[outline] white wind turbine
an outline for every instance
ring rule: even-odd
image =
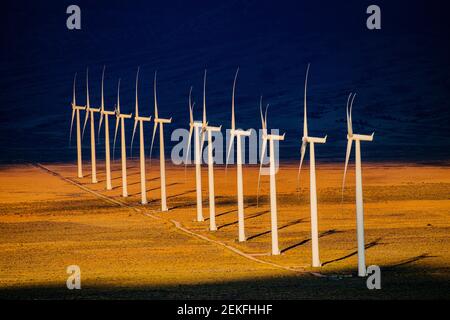
[[[76,115],[77,137],[77,172],[78,178],[82,178],[83,177],[82,166],[82,160],[81,139],[80,116],[80,110],[84,110],[87,108],[83,106],[78,106],[76,103],[76,81],[77,73],[75,73],[73,87],[73,98],[71,106],[72,108],[72,112],[70,132],[70,136],[69,141],[71,141],[72,131],[73,127],[73,123],[75,115]]]
[[[106,177],[106,190],[112,190],[111,175],[110,155],[109,124],[109,116],[115,115],[115,111],[109,111],[105,110],[104,103],[104,80],[105,68],[104,66],[102,75],[101,94],[100,120],[99,125],[99,129],[98,133],[100,134],[103,118],[105,116],[105,155]]]
[[[347,127],[348,131],[347,138],[348,141],[347,146],[345,164],[342,188],[342,198],[344,190],[346,173],[353,141],[355,141],[355,160],[356,194],[356,210],[357,226],[358,258],[358,276],[362,277],[366,277],[365,251],[364,234],[364,220],[363,201],[362,184],[361,161],[360,141],[373,141],[374,132],[370,135],[353,134],[352,123],[352,106],[356,94],[350,93],[347,102],[346,110],[347,116]]]
[[[154,115],[154,126],[150,151],[150,162],[151,160],[152,152],[156,131],[159,124],[160,144],[160,172],[161,194],[161,211],[168,211],[166,197],[166,190],[165,167],[164,142],[164,135],[163,130],[164,124],[168,124],[172,122],[172,118],[169,119],[159,118],[158,113],[158,109],[156,89],[156,82],[157,72],[155,72],[154,81],[154,108],[155,106]]]
[[[139,121],[140,141],[140,166],[141,188],[141,204],[147,204],[146,185],[145,159],[144,140],[143,125],[143,121],[148,122],[151,120],[151,116],[149,117],[143,117],[139,116],[138,103],[138,86],[139,72],[140,68],[138,68],[136,78],[136,83],[135,106],[135,115],[134,119],[135,119],[132,138],[131,145],[132,149],[137,124]]]
[[[202,133],[206,131],[207,132],[208,146],[208,175],[209,197],[210,225],[210,230],[216,232],[217,228],[215,220],[215,200],[214,177],[214,168],[213,166],[214,162],[212,150],[213,146],[212,141],[212,133],[221,131],[221,126],[209,126],[206,117],[206,69],[204,75],[203,100],[203,122]],[[203,135],[202,137],[202,145],[203,143]]]
[[[113,156],[114,154],[116,140],[119,124],[120,122],[121,132],[121,153],[122,175],[122,197],[128,197],[127,184],[127,178],[126,155],[126,151],[125,128],[125,119],[130,119],[132,116],[132,114],[122,114],[120,110],[120,78],[118,82],[117,99],[117,103],[115,111],[116,117],[116,122],[114,139],[113,150]]]
[[[280,253],[278,242],[277,210],[276,187],[276,183],[275,154],[274,141],[281,141],[285,139],[285,134],[281,135],[268,134],[267,125],[267,114],[268,104],[266,107],[265,113],[263,116],[262,107],[262,98],[261,96],[260,105],[260,111],[262,126],[262,133],[263,131],[261,154],[259,175],[258,178],[258,183],[257,204],[259,193],[260,179],[264,156],[267,143],[269,140],[269,158],[270,168],[269,172],[270,178],[270,195],[271,217],[271,225],[272,247],[272,255],[279,255]]]
[[[235,128],[235,90],[236,82],[239,70],[239,67],[236,72],[233,84],[232,97],[232,106],[231,127],[230,134],[231,136],[229,148],[227,153],[227,157],[226,166],[227,168],[229,158],[235,137],[236,137],[237,157],[236,165],[237,167],[237,182],[238,204],[238,228],[239,242],[242,242],[246,240],[245,234],[244,217],[243,185],[242,162],[242,155],[241,136],[250,136],[252,131],[248,130],[246,131]]]
[[[95,138],[95,130],[94,117],[94,113],[99,112],[100,112],[100,108],[91,108],[90,106],[89,91],[88,74],[88,70],[87,68],[86,77],[87,98],[86,111],[86,115],[84,124],[83,129],[83,136],[88,119],[90,116],[90,125],[91,147],[91,157],[92,183],[97,183],[96,170],[96,161]]]
[[[302,142],[301,149],[301,156],[297,179],[299,182],[301,169],[308,142],[310,146],[310,202],[311,222],[312,256],[312,267],[321,267],[319,255],[318,228],[316,183],[315,164],[315,152],[314,147],[315,143],[325,143],[327,136],[323,138],[314,137],[308,136],[307,119],[307,113],[306,94],[309,69],[309,63],[308,65],[305,78],[304,95],[304,121]]]
[[[189,115],[190,115],[188,144],[187,147],[185,163],[185,171],[188,161],[189,157],[190,145],[191,140],[194,129],[195,129],[194,146],[194,155],[195,159],[194,160],[196,168],[196,188],[197,210],[197,221],[201,222],[204,221],[202,210],[202,197],[201,176],[202,148],[201,150],[200,136],[200,132],[204,126],[203,122],[199,121],[194,121],[193,114],[193,109],[196,102],[192,103],[191,98],[192,90],[191,86],[189,93]],[[202,133],[201,138],[204,138]]]

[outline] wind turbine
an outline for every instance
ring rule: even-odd
[[[317,207],[316,179],[315,168],[315,154],[314,147],[315,143],[326,143],[327,135],[323,138],[313,137],[308,136],[307,119],[307,113],[306,94],[309,69],[310,65],[308,65],[305,78],[304,95],[304,121],[302,142],[301,149],[301,156],[297,179],[299,182],[301,169],[308,142],[310,146],[310,201],[311,223],[312,254],[312,267],[320,267],[321,265],[319,257],[318,226]]]
[[[246,240],[245,234],[244,217],[244,209],[243,190],[242,157],[241,136],[250,136],[252,131],[248,130],[246,131],[235,128],[235,90],[236,82],[239,70],[239,67],[236,72],[233,84],[232,97],[232,105],[231,128],[230,133],[231,139],[227,155],[226,167],[227,167],[229,158],[235,137],[236,137],[237,156],[237,160],[236,164],[237,168],[237,182],[238,204],[238,228],[239,242],[242,242]]]
[[[207,71],[205,68],[204,74],[203,93],[203,114],[201,130],[201,137],[200,142],[201,146],[200,149],[203,153],[203,146],[205,141],[204,137],[208,123],[206,117],[206,79]]]
[[[135,115],[134,119],[135,119],[132,138],[131,147],[132,147],[137,124],[139,121],[140,141],[140,166],[141,188],[141,204],[147,204],[146,185],[145,161],[144,139],[143,128],[143,123],[151,121],[151,117],[145,117],[139,116],[138,105],[138,86],[139,72],[140,68],[138,67],[136,78],[136,82],[135,105]]]
[[[86,76],[87,96],[86,115],[84,124],[83,129],[83,134],[82,134],[84,137],[84,133],[87,122],[90,116],[90,124],[91,146],[91,157],[92,183],[97,183],[96,170],[96,161],[95,138],[95,130],[94,117],[94,113],[99,112],[100,112],[100,108],[91,108],[90,106],[89,91],[88,74],[88,70],[87,68]]]
[[[151,146],[150,153],[150,162],[151,160],[152,152],[156,131],[159,124],[160,142],[160,171],[161,193],[161,211],[168,211],[166,200],[166,190],[165,167],[164,142],[164,135],[163,130],[164,124],[168,124],[172,122],[172,118],[169,119],[159,118],[158,114],[158,110],[156,90],[156,82],[157,72],[155,72],[154,81],[154,105],[155,109],[154,118],[154,126]]]
[[[279,255],[280,253],[278,242],[277,212],[276,185],[276,179],[275,158],[275,154],[274,141],[283,141],[285,137],[285,134],[281,135],[267,134],[267,114],[268,104],[266,107],[265,113],[263,116],[262,107],[262,98],[261,96],[260,105],[260,111],[262,126],[262,130],[263,134],[261,154],[260,167],[258,179],[258,187],[257,202],[258,202],[260,179],[263,162],[265,151],[267,145],[267,141],[269,141],[269,160],[270,168],[269,172],[270,178],[270,195],[271,217],[271,224],[272,246],[272,255]]]
[[[114,156],[115,145],[119,124],[120,121],[121,133],[121,153],[122,175],[122,197],[128,197],[127,186],[127,177],[126,156],[126,152],[125,129],[125,119],[130,119],[132,116],[132,114],[122,114],[120,110],[120,78],[118,82],[117,99],[117,105],[115,110],[116,118],[115,134],[114,138],[113,151]]]
[[[209,126],[206,117],[206,69],[204,75],[203,100],[203,115],[202,132],[207,131],[208,147],[208,175],[209,197],[210,225],[210,231],[216,231],[217,229],[215,218],[215,200],[214,177],[214,170],[213,166],[214,162],[212,151],[212,133],[221,131],[221,126]]]
[[[356,210],[357,226],[358,258],[358,276],[365,277],[367,273],[366,271],[365,256],[364,231],[364,220],[363,201],[362,184],[361,161],[360,141],[373,141],[374,132],[370,135],[353,134],[352,123],[352,106],[356,94],[350,93],[347,102],[346,110],[347,116],[347,127],[348,131],[347,138],[347,146],[345,164],[342,188],[342,198],[344,190],[346,173],[353,141],[355,141],[355,160],[356,194]]]
[[[101,96],[100,119],[99,125],[99,129],[98,133],[100,134],[103,118],[105,116],[105,154],[106,176],[106,190],[112,190],[111,176],[110,155],[109,129],[109,116],[115,115],[115,111],[106,111],[104,107],[104,80],[105,68],[104,66],[102,75]]]
[[[84,110],[87,108],[83,106],[78,106],[76,103],[76,81],[77,73],[75,73],[73,86],[73,90],[72,111],[71,124],[69,141],[71,141],[72,131],[74,118],[76,113],[77,138],[77,170],[78,178],[82,178],[83,177],[82,166],[82,160],[81,139],[80,116],[80,110]]]
[[[204,221],[202,210],[202,196],[201,177],[201,173],[202,151],[200,141],[200,132],[203,127],[203,123],[200,121],[194,121],[193,114],[193,109],[196,102],[192,103],[191,99],[192,91],[192,86],[189,92],[189,113],[190,117],[189,128],[190,126],[189,133],[188,142],[186,155],[185,166],[186,171],[187,162],[189,157],[190,145],[191,140],[194,129],[195,129],[195,136],[194,140],[195,146],[194,145],[195,152],[194,156],[196,156],[194,160],[196,168],[196,188],[197,210],[197,221],[201,222]],[[203,134],[201,136],[203,139]]]

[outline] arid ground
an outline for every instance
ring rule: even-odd
[[[0,166],[0,298],[39,299],[70,299],[77,298],[100,299],[247,299],[413,299],[450,298],[450,165],[378,164],[365,164],[363,168],[366,256],[367,264],[381,266],[381,290],[368,290],[365,279],[356,276],[357,267],[354,188],[354,168],[350,167],[344,199],[341,203],[342,164],[317,163],[317,175],[321,268],[310,268],[311,257],[308,166],[301,174],[301,190],[297,192],[297,164],[283,163],[277,176],[278,200],[278,225],[281,255],[270,256],[270,218],[268,197],[269,185],[268,176],[262,176],[260,204],[256,207],[257,166],[245,166],[244,173],[246,243],[237,243],[236,173],[234,166],[229,167],[226,175],[223,165],[215,167],[217,232],[208,231],[209,222],[207,172],[205,167],[203,173],[204,222],[196,222],[194,167],[189,166],[185,175],[184,166],[167,165],[167,185],[169,212],[159,212],[160,198],[158,161],[147,162],[147,184],[149,205],[141,206],[138,162],[129,162],[129,198],[121,198],[120,162],[116,161],[113,167],[113,191],[105,191],[104,163],[99,163],[99,184],[90,184],[90,163],[84,162],[84,179],[77,179],[75,163],[6,165]],[[81,290],[68,290],[66,267],[77,264],[81,269]]]

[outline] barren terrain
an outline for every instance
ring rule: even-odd
[[[309,174],[307,166],[301,176],[301,190],[297,190],[297,164],[282,163],[277,179],[278,197],[278,224],[281,256],[270,256],[269,178],[263,175],[258,208],[256,202],[257,166],[245,166],[244,173],[246,243],[237,243],[236,171],[234,167],[215,167],[217,232],[209,232],[208,188],[206,166],[203,172],[204,222],[196,222],[194,166],[188,166],[186,174],[183,166],[167,165],[167,187],[169,212],[159,212],[159,161],[147,162],[147,184],[149,205],[139,205],[140,193],[138,162],[129,161],[129,198],[122,199],[120,163],[116,161],[113,167],[113,191],[106,191],[103,162],[98,165],[99,184],[90,184],[90,163],[84,163],[84,179],[76,179],[76,167],[74,163],[54,164],[4,165],[0,167],[0,297],[26,299],[118,298],[137,299],[224,299],[327,299],[450,298],[449,272],[450,252],[450,169],[449,165],[369,164],[363,165],[366,255],[367,265],[379,265],[382,272],[382,290],[367,290],[365,279],[356,277],[357,266],[354,193],[354,169],[350,167],[344,198],[341,203],[342,164],[317,164],[317,175],[321,268],[311,268],[310,218],[309,207]],[[67,266],[75,264],[81,267],[82,290],[66,289]]]

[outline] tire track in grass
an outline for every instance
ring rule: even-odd
[[[111,204],[118,205],[118,206],[128,208],[134,211],[156,220],[169,223],[175,227],[175,229],[196,238],[201,239],[217,246],[223,247],[236,254],[249,260],[278,269],[299,274],[308,274],[316,277],[325,278],[335,278],[337,275],[326,275],[316,272],[305,271],[303,267],[297,267],[297,268],[280,265],[272,262],[262,260],[257,258],[223,242],[217,240],[211,239],[206,236],[196,233],[186,228],[178,221],[168,218],[157,216],[152,213],[157,213],[158,211],[150,209],[151,213],[149,213],[147,209],[143,210],[134,206],[114,199],[110,197],[95,191],[69,178],[67,178],[45,166],[39,163],[33,163],[34,166],[52,175],[57,177],[66,182],[76,186],[87,192],[92,194]],[[338,275],[342,277],[346,275]]]

